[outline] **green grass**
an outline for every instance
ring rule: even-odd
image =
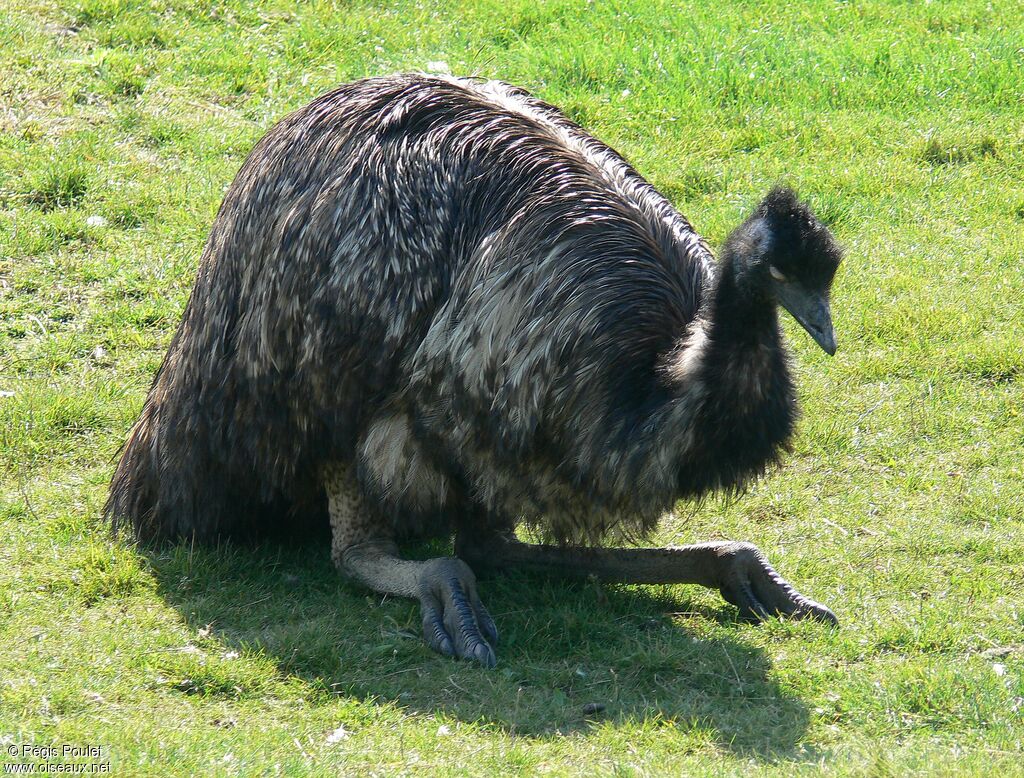
[[[1024,141],[1024,13],[1015,1],[906,2],[684,3],[489,1],[465,5],[402,2],[330,4],[0,0],[0,533],[0,736],[4,743],[104,745],[116,775],[442,773],[447,774],[1022,775],[1024,730]],[[841,630],[806,624],[742,625],[715,594],[696,589],[563,585],[516,575],[482,582],[482,592],[503,633],[498,668],[490,673],[432,655],[419,639],[417,606],[347,585],[332,570],[326,548],[180,548],[144,553],[110,540],[98,516],[116,452],[134,418],[185,304],[201,248],[221,196],[249,148],[278,118],[344,79],[428,66],[428,61],[525,85],[625,153],[716,245],[776,180],[795,184],[848,246],[833,298],[841,351],[829,361],[792,322],[787,323],[804,410],[798,444],[783,468],[734,503],[680,509],[657,540],[678,543],[725,537],[753,540],[803,590],[838,611]]]

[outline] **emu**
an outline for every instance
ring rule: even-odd
[[[726,240],[718,261],[685,218],[621,157],[551,106],[505,83],[406,73],[345,84],[278,122],[253,149],[225,196],[204,249],[190,300],[114,473],[105,512],[114,527],[129,525],[138,541],[305,532],[330,522],[332,559],[343,572],[375,590],[420,600],[424,638],[435,651],[494,666],[497,629],[479,597],[473,569],[519,567],[618,582],[693,583],[715,588],[749,620],[778,615],[836,622],[833,612],[796,592],[749,542],[714,542],[665,549],[600,546],[607,539],[642,539],[680,499],[696,500],[716,490],[738,490],[776,463],[790,444],[797,409],[776,309],[788,310],[830,356],[837,349],[828,296],[842,253],[829,232],[789,189],[775,188]],[[412,536],[453,536],[456,556],[414,562],[400,558],[397,542]],[[520,523],[537,531],[541,545],[519,541],[514,533]]]

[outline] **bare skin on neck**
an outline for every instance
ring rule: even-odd
[[[324,469],[324,483],[328,494],[332,533],[332,559],[341,570],[376,591],[420,600],[424,636],[430,646],[442,654],[475,660],[490,668],[497,662],[493,647],[497,641],[496,626],[478,596],[476,579],[467,562],[481,569],[519,568],[577,578],[593,576],[602,581],[645,584],[688,583],[718,589],[726,600],[738,607],[743,618],[756,621],[776,615],[838,623],[831,610],[799,594],[772,568],[762,553],[751,544],[725,541],[670,548],[617,549],[550,546],[522,543],[509,534],[459,534],[456,539],[456,557],[444,557],[423,561],[401,560],[392,533],[367,510],[350,469],[338,464]]]

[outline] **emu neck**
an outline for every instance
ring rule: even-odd
[[[776,303],[765,288],[726,258],[722,263],[703,320],[703,335],[692,334],[679,350],[674,372],[678,382],[678,399],[666,427],[677,441],[683,441],[675,466],[676,497],[698,497],[716,489],[737,489],[763,472],[766,467],[777,461],[781,450],[788,446],[796,415],[795,399],[779,328]]]
[[[744,351],[752,349],[772,348],[780,343],[780,333],[778,323],[777,305],[762,282],[752,278],[750,273],[739,267],[737,262],[730,257],[725,257],[722,261],[712,296],[709,317],[711,343],[718,349]]]

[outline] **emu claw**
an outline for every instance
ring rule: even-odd
[[[420,598],[424,636],[431,648],[444,655],[473,660],[488,668],[496,666],[496,656],[492,647],[497,641],[497,631],[493,620],[480,601],[477,593],[475,576],[464,562],[456,558],[440,558],[429,561],[420,578]]]
[[[763,553],[750,543],[737,543],[728,545],[720,558],[722,569],[719,587],[723,598],[739,608],[741,619],[752,622],[760,622],[772,616],[778,616],[796,619],[815,619],[834,626],[838,625],[838,619],[830,609],[800,594],[771,567]]]

